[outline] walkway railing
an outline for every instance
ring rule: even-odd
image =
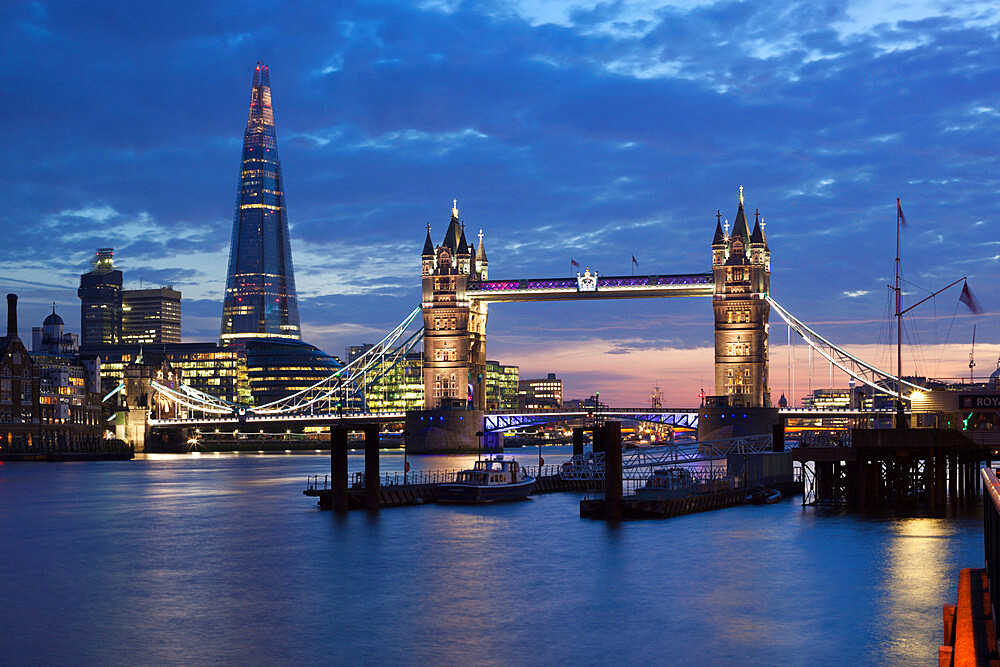
[[[455,469],[448,470],[397,472],[381,473],[380,478],[380,486],[386,486],[419,485],[451,483],[455,481],[459,470]],[[526,474],[533,477],[558,475],[562,468],[558,465],[544,465],[540,466],[521,466]],[[307,489],[312,491],[321,490],[327,490],[331,488],[330,475],[315,475],[307,477]],[[353,472],[349,477],[349,486],[356,489],[365,488],[365,475],[364,471]]]
[[[984,485],[984,536],[986,571],[989,584],[992,619],[998,619],[998,602],[1000,595],[994,594],[1000,584],[1000,482],[994,470],[988,467],[981,470],[981,475]]]

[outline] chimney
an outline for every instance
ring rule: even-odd
[[[17,294],[7,294],[8,313],[7,336],[10,338],[17,338]]]

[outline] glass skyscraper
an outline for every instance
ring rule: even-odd
[[[220,339],[223,345],[249,338],[273,338],[300,339],[300,330],[282,177],[277,148],[268,67],[258,62],[253,79],[249,115],[244,137],[240,175],[234,219]]]

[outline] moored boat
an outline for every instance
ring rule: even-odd
[[[476,461],[474,468],[458,472],[455,482],[439,484],[437,488],[437,501],[443,503],[481,503],[518,500],[525,498],[534,490],[535,478],[528,475],[516,460],[504,460],[502,454],[494,458]]]

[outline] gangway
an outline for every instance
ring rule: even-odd
[[[710,441],[675,443],[662,446],[627,450],[622,462],[623,479],[646,479],[651,468],[708,462],[724,458],[728,455],[735,454],[763,453],[772,451],[772,435],[759,435]],[[605,452],[590,454],[577,454],[564,464],[559,476],[564,479],[604,480]]]

